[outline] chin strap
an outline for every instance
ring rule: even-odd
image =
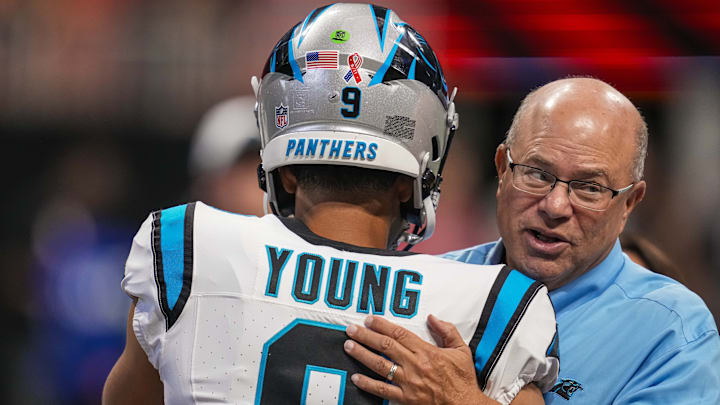
[[[263,195],[263,206],[264,214],[267,215],[270,213],[269,210],[269,197],[267,192],[264,192]]]
[[[420,236],[423,238],[417,242],[425,240],[432,236],[434,232],[436,224],[436,217],[435,213],[437,205],[437,201],[439,198],[439,192],[436,191],[431,193],[431,195],[427,197],[423,200],[424,210],[426,218],[426,221],[423,233]]]
[[[252,76],[251,81],[251,86],[253,90],[255,97],[257,98],[260,85],[260,79],[257,78],[257,76]]]
[[[423,200],[423,211],[425,214],[425,226],[421,229],[411,232],[405,231],[399,239],[397,243],[408,243],[402,250],[408,251],[417,244],[429,238],[433,235],[436,225],[436,216],[435,212],[440,193],[436,191]]]

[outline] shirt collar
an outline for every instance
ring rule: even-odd
[[[501,264],[506,263],[505,252],[504,244],[503,243],[502,238],[499,238],[488,252],[485,261],[486,264]]]
[[[619,240],[618,238],[607,257],[598,265],[569,283],[561,287],[551,291],[549,294],[554,305],[556,312],[560,312],[564,310],[584,303],[598,296],[610,286],[615,280],[623,266],[624,260]]]
[[[617,239],[611,251],[605,259],[598,265],[569,283],[559,288],[549,292],[552,301],[556,312],[562,311],[571,306],[579,305],[599,295],[613,283],[623,266],[624,260],[619,240]],[[505,250],[501,237],[488,252],[485,261],[486,264],[495,264],[506,263]]]

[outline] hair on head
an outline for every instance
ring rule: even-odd
[[[341,194],[362,194],[383,192],[390,188],[401,174],[393,172],[349,166],[331,165],[290,165],[289,169],[297,179],[297,184],[310,192],[323,192]]]

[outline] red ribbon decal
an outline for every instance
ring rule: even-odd
[[[356,82],[356,83],[360,83],[362,81],[362,77],[360,75],[358,70],[361,66],[363,61],[361,56],[357,53],[348,56],[348,64]]]

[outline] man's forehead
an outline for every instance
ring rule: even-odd
[[[626,177],[630,175],[635,148],[632,139],[626,137],[622,142],[631,142],[623,145],[617,142],[618,137],[606,136],[578,136],[568,135],[566,131],[541,131],[537,132],[530,130],[518,136],[517,142],[512,145],[512,158],[518,162],[541,168],[557,175],[562,178],[569,178],[577,180],[606,179],[607,185],[615,185],[626,182]]]
[[[600,148],[620,149],[629,146],[631,150],[635,142],[635,134],[637,126],[637,120],[633,116],[634,108],[631,103],[628,109],[614,102],[607,103],[603,100],[597,100],[598,97],[604,98],[604,96],[596,94],[585,97],[569,96],[565,94],[571,90],[565,88],[552,93],[547,97],[534,98],[524,113],[519,126],[518,137],[527,140],[542,136],[554,136],[567,137],[569,142],[591,145]]]
[[[622,94],[604,82],[593,79],[566,79],[550,83],[540,88],[529,97],[528,119],[561,119],[565,114],[584,115],[586,123],[589,119],[601,119],[619,121],[627,121],[630,126],[634,120],[629,116],[638,115],[633,104]]]

